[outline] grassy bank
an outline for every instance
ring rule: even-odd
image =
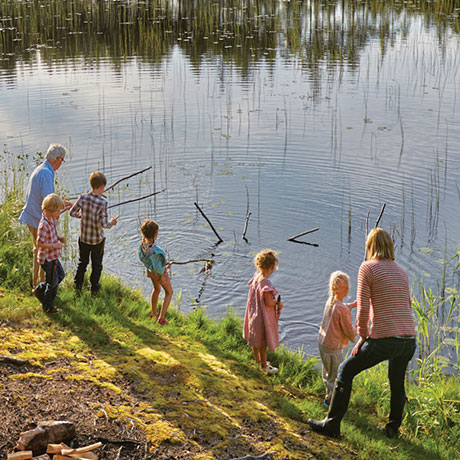
[[[31,240],[26,230],[16,223],[21,201],[19,194],[7,192],[0,209],[0,355],[28,360],[26,367],[0,366],[0,456],[11,450],[19,433],[31,418],[65,418],[78,421],[77,429],[87,441],[103,439],[116,450],[106,452],[104,458],[150,458],[227,459],[273,452],[275,459],[341,458],[370,459],[452,459],[460,455],[460,384],[456,375],[444,373],[445,362],[436,351],[439,347],[426,348],[409,377],[408,388],[409,405],[399,439],[389,440],[375,429],[389,417],[389,392],[385,363],[355,378],[350,408],[343,422],[343,438],[338,441],[327,439],[309,431],[305,422],[308,417],[323,417],[326,411],[322,404],[324,390],[315,359],[282,348],[268,359],[281,370],[275,377],[263,376],[254,365],[249,347],[241,337],[242,321],[230,311],[218,322],[208,319],[204,310],[196,310],[188,315],[181,314],[177,303],[168,311],[169,325],[159,326],[148,319],[149,304],[141,295],[111,277],[104,277],[100,296],[93,298],[86,292],[77,297],[68,280],[60,287],[57,304],[63,311],[51,317],[44,315],[37,301],[30,294]],[[425,325],[430,325],[429,302],[422,300],[413,302],[418,316],[426,316]],[[420,346],[425,338],[421,331]]]

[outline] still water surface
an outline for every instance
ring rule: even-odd
[[[416,292],[420,281],[436,289],[443,263],[456,247],[459,224],[460,110],[457,94],[460,83],[460,13],[448,2],[349,2],[166,2],[107,2],[42,0],[37,2],[0,1],[0,136],[7,150],[20,154],[45,151],[50,142],[61,142],[69,148],[70,157],[57,174],[69,197],[87,189],[88,174],[96,170],[104,171],[110,182],[151,165],[152,169],[125,182],[108,193],[109,205],[166,189],[155,197],[112,209],[120,215],[118,227],[108,231],[104,270],[149,293],[150,285],[136,256],[140,223],[149,216],[160,223],[159,243],[173,260],[213,258],[212,270],[205,271],[202,264],[173,265],[171,276],[176,295],[180,291],[182,312],[201,304],[213,318],[222,316],[230,305],[243,316],[254,253],[268,246],[279,251],[280,267],[271,279],[282,295],[285,306],[279,327],[284,345],[316,354],[316,337],[326,297],[329,273],[338,269],[348,272],[352,281],[350,298],[356,294],[356,275],[363,257],[367,214],[372,227],[383,203],[387,204],[381,223],[394,237],[398,262],[407,270]],[[221,245],[193,204],[198,201],[224,241]],[[288,242],[288,237],[314,227],[321,230],[299,239],[311,245]],[[78,222],[71,221],[73,246],[68,255],[75,255]],[[248,210],[250,215],[245,243],[242,234]],[[74,270],[75,260],[67,260],[67,270]]]

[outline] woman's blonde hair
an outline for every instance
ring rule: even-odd
[[[254,258],[254,263],[259,271],[266,270],[273,266],[277,268],[279,263],[276,252],[270,249],[266,249],[259,252]]]
[[[42,211],[53,212],[63,209],[65,205],[64,202],[60,196],[54,193],[48,195],[43,199],[42,204]]]
[[[381,228],[374,228],[369,234],[367,238],[366,244],[366,248],[368,259],[393,260],[395,259],[394,252],[394,247],[392,239],[389,233],[385,230]]]
[[[341,271],[335,271],[330,275],[329,282],[329,298],[327,302],[326,310],[326,314],[329,315],[333,305],[336,300],[337,291],[340,286],[345,285],[349,287],[350,283],[349,275]]]

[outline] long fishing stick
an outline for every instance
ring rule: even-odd
[[[160,193],[164,192],[167,189],[163,189],[163,190],[158,191],[145,196],[133,199],[115,204],[108,206],[108,208],[106,209],[112,208],[118,206],[124,205],[130,203],[135,202],[151,197]]]
[[[135,176],[145,172],[151,169],[152,167],[153,166],[149,166],[149,167],[131,174],[127,176],[123,177],[119,179],[109,186],[107,187],[105,187],[104,193],[110,190],[120,183],[121,182],[129,179]],[[75,199],[79,197],[77,197],[72,197],[69,199]],[[81,192],[84,193],[86,192]]]
[[[131,174],[125,177],[123,177],[119,179],[109,186],[105,188],[104,192],[106,192],[111,189],[113,188],[121,182],[129,179],[135,176],[145,172],[151,169],[153,167],[151,166],[148,167],[142,170]]]

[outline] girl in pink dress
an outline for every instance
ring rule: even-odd
[[[283,306],[278,292],[268,278],[278,266],[278,259],[275,252],[269,249],[260,252],[255,256],[254,261],[257,271],[249,282],[249,291],[245,315],[243,336],[252,347],[255,360],[260,365],[262,370],[269,374],[273,374],[278,372],[277,368],[272,366],[267,360],[267,347],[272,352],[279,346],[278,325],[278,320]]]

